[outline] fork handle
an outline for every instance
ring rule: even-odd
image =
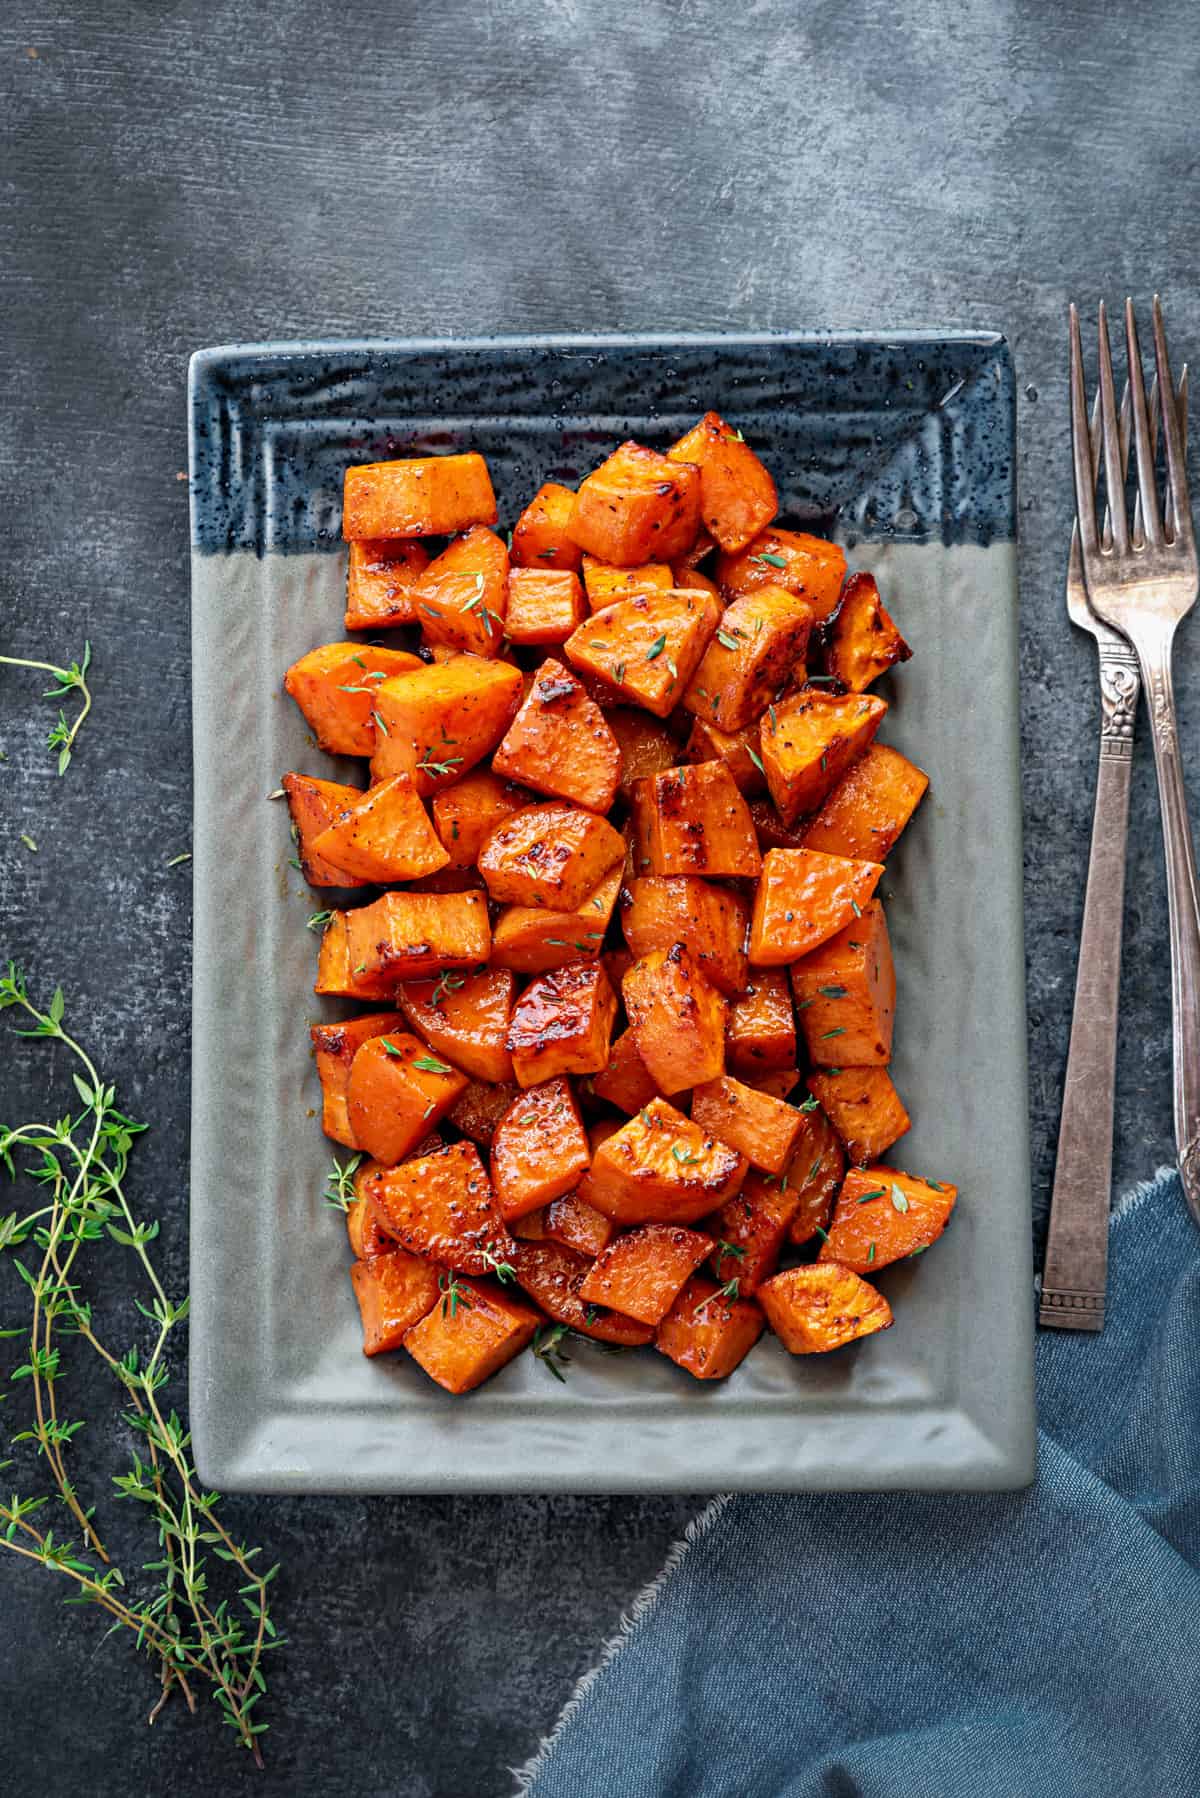
[[[1139,647],[1152,727],[1165,848],[1171,957],[1175,1136],[1183,1192],[1193,1217],[1200,1225],[1200,901],[1178,735],[1172,675],[1173,628]]]
[[[1133,734],[1140,687],[1136,656],[1128,646],[1100,641],[1101,745],[1073,1013],[1039,1313],[1042,1326],[1097,1331],[1104,1325],[1123,904]]]

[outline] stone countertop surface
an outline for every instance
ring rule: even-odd
[[[62,982],[78,1025],[132,1112],[155,1126],[136,1150],[135,1196],[163,1219],[159,1255],[172,1290],[186,1282],[190,938],[189,838],[190,784],[185,373],[193,348],[242,339],[589,329],[977,326],[1004,330],[1018,367],[1027,957],[1035,1209],[1044,1219],[1065,1056],[1092,799],[1098,712],[1092,645],[1067,628],[1061,586],[1070,514],[1065,303],[1164,292],[1175,357],[1200,356],[1197,42],[1186,0],[1148,0],[1137,19],[1098,0],[938,0],[720,4],[713,0],[510,0],[275,3],[29,0],[0,21],[0,94],[8,127],[0,220],[6,251],[0,454],[0,652],[61,659],[94,644],[96,714],[66,780],[54,777],[38,676],[0,671],[0,955],[21,959],[39,991]],[[233,1525],[283,1564],[277,1601],[287,1634],[268,1711],[271,1781],[297,1798],[468,1798],[502,1793],[620,1613],[696,1508],[691,1499],[464,1499],[403,1501],[237,1500]],[[227,1794],[253,1788],[255,1770],[215,1722],[171,1708],[147,1731],[152,1677],[41,1575],[0,1565],[0,1723],[11,1790]],[[1119,1186],[1147,1175],[1172,1155],[1166,905],[1151,761],[1142,741],[1135,758],[1115,1163]],[[61,1102],[47,1055],[0,1047],[0,1116],[15,1120]],[[1200,791],[1200,625],[1186,626],[1177,647],[1182,727],[1193,791]],[[93,1423],[85,1465],[107,1475],[125,1452],[104,1386],[78,1375],[71,1397]],[[115,1249],[104,1304],[119,1310],[128,1273]],[[5,1279],[0,1323],[21,1304]]]

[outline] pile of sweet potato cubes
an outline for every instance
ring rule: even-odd
[[[350,547],[345,629],[363,636],[318,647],[288,670],[285,684],[325,751],[370,759],[366,790],[296,773],[284,779],[305,876],[314,887],[385,889],[328,917],[315,991],[374,1007],[312,1028],[327,1135],[359,1154],[347,1216],[367,1355],[402,1348],[448,1392],[469,1391],[532,1343],[555,1372],[565,1331],[624,1347],[652,1345],[700,1380],[728,1376],[768,1325],[793,1354],[824,1352],[889,1326],[893,1313],[867,1275],[927,1248],[946,1226],[956,1189],[879,1163],[910,1122],[889,1075],[896,987],[879,884],[886,857],[928,787],[926,775],[876,736],[888,706],[867,688],[910,653],[869,575],[850,574],[837,544],[776,526],[776,486],[742,435],[712,412],[664,453],[625,442],[574,490],[545,484],[504,539],[486,462],[473,452],[347,468],[343,528]],[[380,646],[379,633],[399,629],[410,648]]]

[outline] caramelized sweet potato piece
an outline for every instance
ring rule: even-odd
[[[733,431],[719,414],[712,410],[666,452],[671,459],[698,465],[701,470],[701,515],[708,532],[726,553],[740,550],[773,520],[779,507],[773,478],[739,432]]]
[[[607,1065],[618,1000],[600,962],[577,961],[534,978],[519,999],[509,1027],[508,1041],[517,1082],[525,1088],[564,1073],[581,1075],[594,1074]]]
[[[756,1304],[747,1299],[733,1297],[704,1275],[696,1274],[685,1284],[656,1333],[655,1346],[696,1379],[718,1379],[727,1377],[743,1360],[764,1329],[764,1316]]]
[[[748,798],[762,793],[765,788],[765,775],[762,768],[757,721],[733,733],[726,733],[702,718],[696,717],[684,750],[685,759],[690,763],[721,761],[728,769],[739,791]]]
[[[663,1099],[656,1099],[595,1147],[585,1190],[587,1201],[619,1224],[654,1222],[689,1224],[717,1208],[740,1188],[748,1167],[744,1157],[706,1133]]]
[[[495,1085],[471,1080],[447,1115],[449,1121],[480,1147],[490,1148],[496,1127],[521,1089],[513,1081]]]
[[[349,1243],[355,1260],[366,1261],[377,1255],[395,1251],[395,1242],[382,1231],[373,1201],[364,1192],[350,1201],[346,1211],[346,1224]],[[365,1164],[374,1169],[375,1164]]]
[[[342,867],[358,879],[383,883],[406,881],[436,872],[451,860],[438,838],[408,774],[400,772],[341,805],[313,846],[317,856]]]
[[[363,1329],[363,1352],[367,1357],[400,1348],[406,1333],[431,1310],[438,1296],[438,1273],[434,1265],[402,1250],[395,1250],[364,1260],[356,1260],[349,1273],[360,1311]]]
[[[540,1215],[542,1219],[542,1235],[590,1258],[599,1254],[606,1248],[614,1233],[612,1221],[593,1208],[577,1191],[568,1193],[552,1201]]]
[[[583,551],[571,536],[570,528],[577,497],[572,490],[556,483],[546,483],[539,491],[521,515],[513,529],[511,555],[514,566],[578,571]]]
[[[339,1022],[311,1026],[310,1031],[323,1098],[322,1126],[326,1135],[350,1148],[358,1147],[350,1126],[347,1108],[347,1087],[352,1063],[359,1048],[372,1037],[388,1033],[402,1025],[401,1015],[394,1010],[367,1014]]]
[[[431,1053],[417,1037],[394,1031],[369,1037],[358,1049],[352,1061],[346,1091],[347,1116],[354,1143],[386,1167],[402,1160],[449,1109],[467,1084],[466,1077]]]
[[[725,1075],[695,1088],[691,1113],[693,1121],[708,1133],[718,1137],[743,1154],[752,1166],[770,1174],[781,1174],[791,1162],[803,1132],[803,1116],[795,1107]]]
[[[644,1346],[652,1339],[653,1331],[636,1320],[583,1301],[579,1290],[591,1265],[591,1259],[552,1239],[518,1242],[512,1260],[520,1283],[552,1320],[594,1339],[628,1347]]]
[[[529,806],[500,822],[479,854],[478,865],[493,900],[525,906],[541,905],[552,911],[575,912],[596,888],[605,874],[624,858],[624,840],[606,819],[572,804],[563,802]]]
[[[486,657],[497,655],[504,634],[509,564],[507,548],[495,532],[480,525],[455,538],[412,585],[411,594],[417,620],[428,642]]]
[[[747,805],[723,762],[707,762],[692,766],[679,766],[651,778],[646,795],[647,816],[647,847],[652,873],[659,875],[706,875],[712,878],[757,877],[763,864]]]
[[[495,524],[498,514],[491,481],[484,458],[476,452],[436,457],[405,459],[349,467],[345,470],[343,501],[343,535],[345,539],[410,538],[453,534],[479,524]]]
[[[595,812],[607,813],[616,796],[621,766],[620,749],[604,717],[571,670],[554,661],[546,661],[538,671],[514,721],[495,752],[492,764],[495,773],[521,782],[541,793],[563,798]]]
[[[626,567],[657,560],[669,563],[689,550],[700,529],[701,475],[697,466],[672,460],[646,447],[627,440],[580,484],[571,521],[571,534],[585,552],[604,562]]]
[[[845,1156],[840,1140],[825,1113],[817,1105],[810,1111],[802,1104],[799,1108],[805,1119],[805,1131],[795,1157],[785,1176],[785,1183],[799,1195],[799,1204],[789,1227],[789,1240],[798,1246],[809,1241],[827,1227],[845,1171]]]
[[[807,599],[818,622],[822,622],[836,610],[846,573],[846,558],[839,545],[807,534],[769,527],[738,553],[718,555],[714,572],[718,585],[730,599],[769,585],[780,586]]]
[[[742,1079],[754,1079],[760,1074],[791,1066],[796,1062],[797,1040],[792,1003],[786,973],[756,968],[749,976],[749,983],[731,1005],[727,1019],[727,1060],[730,1071]]]
[[[658,1089],[669,1096],[718,1077],[723,1072],[726,1001],[704,975],[682,942],[676,941],[668,950],[657,950],[638,960],[625,977],[622,990],[626,1009],[639,1053]]]
[[[436,1055],[445,1057],[471,1079],[500,1083],[512,1081],[512,1062],[505,1042],[515,996],[515,980],[510,972],[495,967],[468,974],[443,973],[434,980],[410,982],[400,986],[396,998],[408,1023]]]
[[[309,885],[351,888],[368,883],[315,852],[315,844],[339,809],[352,804],[362,797],[361,789],[295,773],[286,773],[282,780],[303,876]]]
[[[356,539],[349,544],[349,551],[345,627],[349,630],[366,630],[390,628],[412,623],[416,616],[410,592],[411,585],[424,571],[431,559],[421,542],[392,539]]]
[[[798,848],[807,846],[805,839],[806,820],[802,819],[792,826],[785,825],[770,799],[756,798],[749,802],[750,814],[760,846],[764,853],[771,848]]]
[[[874,577],[865,573],[855,573],[846,582],[839,608],[830,630],[826,667],[850,692],[861,692],[895,663],[910,659],[912,652],[882,603]]]
[[[497,1204],[507,1223],[543,1207],[573,1189],[590,1163],[590,1147],[569,1081],[561,1075],[521,1092],[494,1131],[491,1156],[491,1177]]]
[[[833,1124],[845,1147],[847,1158],[852,1164],[862,1166],[877,1160],[910,1128],[911,1121],[886,1068],[881,1066],[855,1066],[842,1069],[816,1070],[808,1077],[809,1088]]]
[[[603,1305],[646,1324],[657,1325],[668,1312],[688,1278],[713,1249],[713,1238],[678,1225],[650,1224],[618,1236],[591,1266],[579,1289],[581,1299]]]
[[[348,914],[347,946],[352,974],[398,982],[471,969],[489,961],[490,935],[486,898],[478,891],[449,894],[392,892]]]
[[[799,816],[816,809],[858,756],[869,746],[887,711],[886,701],[870,695],[834,695],[822,689],[807,688],[795,696],[769,709],[760,726],[761,754],[770,795],[785,825],[793,825]]]
[[[865,1169],[849,1169],[838,1197],[826,1240],[822,1242],[818,1260],[838,1263],[859,1273],[873,1272],[897,1260],[921,1253],[941,1236],[957,1200],[957,1188],[950,1184],[927,1181],[881,1163]]]
[[[382,683],[376,696],[378,729],[372,763],[372,778],[378,781],[401,771],[411,774],[417,791],[423,798],[453,784],[495,748],[520,705],[521,671],[507,663],[459,653],[450,661],[432,665],[419,664],[408,673]]]
[[[746,727],[765,710],[797,665],[803,663],[813,621],[813,612],[806,599],[778,586],[768,585],[735,599],[725,611],[683,700],[686,709],[730,733]]]
[[[612,1044],[608,1065],[586,1083],[596,1097],[616,1106],[629,1117],[658,1096],[658,1089],[638,1051],[635,1033],[627,1028]]]
[[[619,865],[609,871],[594,892],[586,898],[576,912],[560,912],[536,906],[510,906],[499,915],[493,931],[492,964],[528,973],[547,971],[582,957],[598,957],[621,885],[622,871]]]
[[[509,575],[505,633],[512,644],[528,646],[563,644],[586,617],[588,609],[578,576],[571,569],[547,567],[513,567]]]
[[[371,756],[376,748],[378,691],[392,677],[421,667],[417,657],[407,653],[356,642],[338,642],[322,645],[293,663],[285,673],[284,686],[306,719],[320,748],[334,755]]]
[[[747,1077],[746,1083],[757,1091],[769,1094],[775,1098],[788,1099],[799,1081],[799,1070],[794,1066],[766,1073]]]
[[[421,1254],[459,1272],[479,1274],[511,1258],[513,1243],[496,1208],[487,1173],[473,1144],[460,1142],[380,1171],[372,1188],[382,1226],[411,1252]]]
[[[536,1310],[493,1285],[469,1279],[442,1279],[437,1304],[405,1336],[404,1347],[426,1374],[448,1392],[458,1395],[476,1388],[519,1354],[532,1340],[541,1320]]]
[[[396,977],[373,971],[351,960],[349,937],[350,912],[332,911],[323,936],[319,953],[317,978],[313,990],[320,995],[335,995],[369,1001],[374,1000],[395,1000]]]
[[[449,857],[451,868],[474,868],[484,843],[502,819],[530,804],[534,797],[530,791],[485,769],[477,768],[435,796],[431,804],[434,827]]]
[[[747,981],[747,944],[751,909],[742,896],[692,875],[672,876],[640,876],[627,881],[620,900],[622,929],[630,949],[638,959],[683,941],[702,974],[723,994],[731,998],[741,993]]]
[[[565,654],[573,666],[602,683],[614,698],[637,705],[659,717],[665,717],[675,708],[690,681],[717,626],[720,615],[719,606],[705,594],[687,590],[669,589],[644,592],[610,605],[583,623],[566,642]]]
[[[655,562],[633,567],[620,567],[611,565],[585,554],[582,563],[582,575],[588,610],[595,612],[639,592],[670,589],[674,584],[671,568],[665,563]]]
[[[884,909],[874,898],[847,927],[790,967],[797,1014],[806,1039],[810,1060],[821,1066],[885,1066],[891,1059],[894,1022],[896,983]]]
[[[678,758],[678,745],[667,727],[640,709],[619,707],[609,711],[605,717],[621,753],[620,793],[628,800],[634,780],[663,771],[675,764]]]
[[[773,849],[765,856],[752,918],[749,957],[754,966],[781,966],[806,955],[863,913],[883,872],[881,865],[804,850]]]
[[[803,846],[827,853],[883,862],[908,822],[930,784],[927,776],[894,748],[874,742],[831,791],[818,812],[804,823]]]
[[[884,1297],[852,1270],[835,1264],[794,1267],[774,1276],[760,1288],[757,1295],[769,1323],[786,1350],[793,1354],[826,1353],[891,1326],[892,1312]]]
[[[776,1271],[782,1249],[801,1202],[799,1193],[784,1181],[751,1171],[739,1192],[705,1223],[717,1243],[711,1258],[711,1268],[723,1286],[735,1280],[739,1297],[751,1297],[762,1283]]]

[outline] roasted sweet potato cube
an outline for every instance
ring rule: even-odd
[[[406,1033],[394,1031],[369,1038],[359,1047],[352,1062],[346,1090],[347,1115],[354,1142],[385,1167],[401,1161],[449,1109],[466,1085],[466,1076],[430,1052],[422,1040]]]
[[[589,1080],[590,1091],[598,1098],[616,1106],[629,1117],[658,1096],[658,1089],[638,1051],[635,1033],[627,1028],[612,1044],[608,1065]]]
[[[774,970],[756,969],[748,975],[749,983],[731,1004],[727,1019],[727,1061],[730,1071],[742,1079],[754,1079],[760,1074],[791,1066],[796,1062],[797,1042],[791,995],[786,974]]]
[[[477,768],[435,796],[432,802],[433,824],[454,868],[473,868],[488,837],[503,819],[533,802],[533,793],[516,783],[503,780],[489,770]]]
[[[776,1271],[783,1246],[800,1203],[800,1195],[784,1181],[751,1171],[739,1192],[705,1223],[716,1244],[711,1260],[712,1270],[723,1286],[736,1280],[738,1295],[745,1298],[754,1294],[760,1285]]]
[[[449,1121],[480,1147],[490,1148],[496,1127],[520,1090],[515,1081],[495,1084],[471,1080],[447,1115]]]
[[[493,772],[521,782],[541,793],[567,799],[594,812],[607,813],[615,798],[621,770],[621,752],[604,716],[571,670],[556,661],[546,661],[538,671],[516,717],[494,754]]]
[[[850,769],[803,828],[803,846],[828,853],[883,862],[929,787],[929,778],[894,748],[874,742]]]
[[[776,1098],[785,1099],[791,1095],[799,1080],[799,1070],[794,1066],[762,1074],[747,1076],[746,1083],[757,1091],[767,1093]]]
[[[519,1282],[553,1320],[594,1339],[627,1347],[644,1346],[652,1340],[653,1330],[634,1319],[582,1300],[580,1288],[592,1264],[590,1258],[553,1239],[519,1242],[513,1260]]]
[[[803,1115],[795,1108],[769,1094],[724,1075],[694,1089],[691,1117],[701,1128],[739,1150],[754,1167],[770,1174],[781,1174],[791,1162],[803,1132]]]
[[[563,644],[586,617],[588,609],[578,576],[571,569],[546,567],[514,568],[509,573],[505,633],[512,644],[526,646]]]
[[[641,710],[624,707],[612,709],[606,714],[607,722],[617,742],[621,755],[620,792],[627,801],[631,794],[633,782],[642,777],[664,771],[677,763],[679,752],[677,742],[667,727]]]
[[[647,852],[654,875],[703,875],[713,878],[756,878],[763,864],[748,807],[723,762],[707,762],[696,765],[675,767],[650,779],[647,792]]]
[[[697,466],[675,461],[633,441],[626,441],[580,484],[571,521],[571,534],[585,552],[604,562],[626,567],[654,561],[669,562],[689,551],[700,529],[701,475]]]
[[[572,490],[556,483],[546,483],[538,492],[517,521],[512,534],[511,558],[514,566],[578,571],[583,551],[571,536],[570,529],[577,497]]]
[[[618,1001],[601,963],[579,960],[536,977],[520,996],[511,1021],[508,1038],[516,1079],[522,1087],[532,1086],[561,1074],[592,1075],[607,1065]]]
[[[487,1173],[472,1143],[459,1142],[381,1170],[372,1188],[382,1225],[405,1247],[459,1272],[479,1274],[510,1258],[513,1243],[496,1206]]]
[[[528,973],[544,972],[583,957],[598,957],[621,885],[622,869],[618,864],[609,872],[575,912],[552,911],[539,906],[510,906],[497,918],[493,933],[492,964]]]
[[[390,678],[421,667],[418,658],[408,653],[352,641],[325,644],[304,655],[287,669],[283,685],[306,719],[320,748],[333,755],[371,756],[376,749],[378,690]]]
[[[573,912],[594,892],[606,873],[624,859],[624,840],[607,820],[568,802],[531,805],[501,821],[481,850],[477,863],[493,900],[525,906],[541,905],[552,911]]]
[[[662,1098],[654,1100],[604,1141],[593,1147],[592,1165],[584,1187],[587,1201],[618,1223],[662,1222],[688,1224],[718,1208],[740,1188],[748,1167],[745,1158],[701,1129]]]
[[[382,1231],[374,1203],[365,1193],[351,1200],[346,1209],[346,1223],[348,1240],[355,1260],[366,1261],[377,1255],[393,1252],[396,1246],[393,1240]]]
[[[578,1192],[569,1192],[551,1202],[542,1214],[545,1236],[591,1258],[601,1253],[613,1236],[615,1227],[612,1222],[583,1199]]]
[[[729,770],[739,791],[748,798],[761,794],[765,789],[765,775],[762,769],[757,721],[733,733],[724,732],[702,718],[696,717],[683,752],[688,763],[722,762]]]
[[[941,1236],[956,1202],[957,1188],[950,1184],[924,1180],[878,1162],[864,1169],[849,1169],[841,1188],[826,1239],[822,1241],[818,1260],[839,1263],[860,1273],[871,1273],[900,1259],[921,1253]]]
[[[507,601],[509,558],[505,543],[491,530],[478,525],[452,541],[413,584],[411,592],[416,618],[428,642],[487,657],[498,654],[503,636]]]
[[[811,687],[769,709],[760,724],[761,754],[770,795],[783,822],[788,825],[817,808],[855,760],[869,746],[887,711],[886,701],[871,695],[836,695]]]
[[[457,653],[451,661],[430,665],[419,664],[409,673],[382,683],[376,697],[378,727],[372,764],[372,778],[379,781],[402,770],[412,775],[417,792],[425,797],[457,782],[498,744],[516,713],[521,693],[521,672],[510,663]]]
[[[828,670],[848,691],[861,692],[895,663],[910,660],[912,652],[881,601],[874,577],[865,573],[855,573],[846,583],[838,610],[830,628],[826,664]]]
[[[397,627],[414,622],[416,616],[410,592],[411,585],[429,565],[429,554],[420,542],[394,539],[358,539],[350,542],[349,549],[345,627],[349,630],[373,630]]]
[[[675,585],[670,566],[659,561],[633,567],[618,567],[603,562],[590,555],[583,555],[582,576],[588,610],[595,612],[639,592],[670,589]]]
[[[742,729],[762,713],[804,658],[814,616],[808,601],[782,587],[769,585],[735,599],[725,611],[683,700],[685,708],[729,733]]]
[[[372,1037],[388,1033],[402,1026],[402,1015],[394,1010],[367,1014],[335,1023],[312,1025],[310,1031],[323,1098],[322,1126],[326,1135],[350,1148],[358,1147],[350,1126],[347,1108],[347,1089],[351,1067],[358,1049]]]
[[[438,1273],[433,1265],[401,1249],[353,1263],[350,1275],[361,1316],[363,1331],[363,1353],[368,1357],[400,1348],[407,1332],[431,1310],[438,1296]]]
[[[404,1346],[424,1372],[447,1391],[457,1395],[477,1388],[531,1343],[541,1320],[536,1310],[493,1285],[469,1279],[442,1279],[438,1302],[404,1339]]]
[[[666,452],[671,459],[698,465],[701,470],[701,516],[707,530],[725,552],[738,552],[774,519],[779,506],[774,480],[753,450],[716,412],[710,411]]]
[[[876,1289],[845,1266],[817,1264],[792,1268],[774,1276],[759,1289],[757,1296],[776,1335],[790,1354],[828,1353],[858,1339],[890,1327],[893,1319],[889,1304]]]
[[[670,589],[642,592],[599,611],[576,630],[565,645],[566,656],[577,669],[603,683],[616,699],[637,705],[659,717],[665,717],[678,705],[720,620],[720,606],[707,595],[690,590]]]
[[[743,992],[747,978],[747,944],[751,907],[740,895],[692,875],[635,877],[625,884],[620,902],[621,925],[630,950],[639,958],[683,941],[703,975],[721,992],[731,998]]]
[[[436,457],[405,459],[349,467],[345,470],[343,501],[343,535],[346,539],[411,538],[454,534],[476,525],[495,524],[498,514],[491,481],[484,458],[476,452]]]
[[[478,890],[452,894],[389,892],[373,903],[349,913],[347,935],[351,972],[371,979],[376,976],[396,982],[472,969],[489,961],[490,937],[486,897]]]
[[[315,852],[315,844],[339,810],[354,803],[363,796],[360,789],[295,773],[286,773],[282,779],[303,876],[309,885],[351,888],[368,883]]]
[[[649,1224],[618,1236],[592,1265],[579,1289],[583,1300],[609,1307],[646,1324],[657,1325],[669,1311],[683,1285],[714,1247],[712,1238],[679,1225]]]
[[[808,1078],[809,1089],[830,1119],[843,1143],[849,1162],[860,1167],[877,1160],[910,1128],[911,1120],[886,1068],[881,1066],[854,1066],[842,1069],[815,1070]]]
[[[884,909],[879,899],[873,899],[847,927],[790,967],[797,1017],[806,1038],[810,1061],[820,1066],[885,1066],[891,1059],[895,1006],[896,983]]]
[[[732,1296],[705,1275],[696,1274],[683,1286],[671,1310],[658,1326],[654,1346],[698,1380],[726,1378],[742,1362],[765,1328],[763,1313],[752,1300]]]
[[[805,849],[772,849],[765,855],[752,917],[749,957],[754,966],[782,966],[806,955],[859,916],[871,899],[884,869],[878,864],[825,855]]]
[[[434,979],[401,984],[396,999],[411,1027],[437,1056],[445,1057],[471,1079],[500,1083],[512,1081],[512,1062],[505,1042],[515,997],[515,979],[510,971],[489,967],[473,974],[445,972]]]
[[[778,585],[807,599],[817,622],[822,622],[835,611],[846,575],[846,558],[839,545],[804,533],[768,527],[739,552],[719,555],[713,572],[717,583],[730,599],[769,585]]]
[[[626,1009],[639,1053],[659,1091],[669,1096],[718,1077],[723,1072],[726,1000],[704,975],[683,943],[677,940],[668,950],[657,950],[639,959],[625,976],[622,989]]]
[[[394,1000],[397,978],[377,971],[368,971],[365,966],[351,960],[349,937],[349,912],[332,911],[323,935],[318,960],[318,971],[314,991],[320,995],[335,995],[364,1000]]]
[[[330,822],[313,845],[318,856],[341,867],[360,880],[384,883],[406,881],[434,873],[449,864],[449,857],[436,834],[408,773],[398,773],[338,807]]]
[[[799,1202],[789,1227],[789,1240],[798,1246],[809,1241],[827,1227],[845,1171],[845,1156],[841,1142],[829,1119],[816,1104],[811,1111],[803,1104],[800,1109],[805,1119],[805,1130],[796,1155],[785,1176],[785,1183],[799,1195]]]
[[[543,1207],[574,1188],[590,1163],[589,1143],[569,1081],[561,1076],[521,1091],[495,1130],[491,1154],[491,1177],[497,1204],[507,1223]]]

